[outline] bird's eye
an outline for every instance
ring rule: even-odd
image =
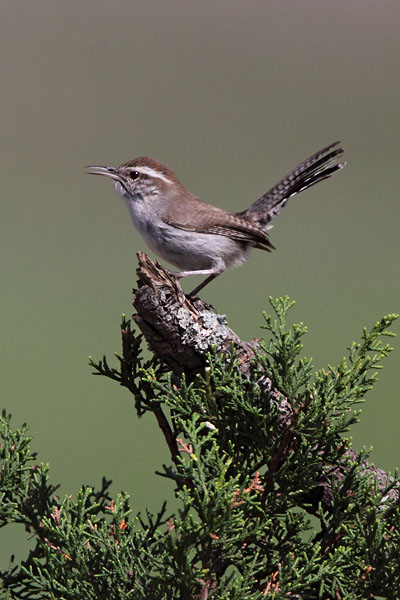
[[[132,171],[130,174],[130,178],[133,180],[139,179],[138,178],[140,174],[138,171]]]

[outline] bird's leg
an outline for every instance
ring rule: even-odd
[[[184,277],[188,276],[197,275],[209,275],[206,279],[187,295],[189,297],[193,297],[210,282],[223,272],[226,268],[225,263],[222,261],[215,264],[209,269],[176,272],[167,271],[174,279],[178,291],[179,301],[183,304],[185,300],[185,295],[182,288],[181,284],[179,280]]]
[[[193,290],[188,294],[189,297],[193,297],[197,295],[200,290],[202,289],[209,283],[219,275],[221,273],[215,273],[211,274]]]

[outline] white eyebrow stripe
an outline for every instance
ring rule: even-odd
[[[161,179],[162,180],[167,183],[171,184],[174,183],[163,174],[158,171],[146,166],[141,166],[139,167],[135,167],[134,170],[149,176]]]

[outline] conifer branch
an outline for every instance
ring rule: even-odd
[[[157,514],[133,514],[128,495],[122,492],[111,498],[108,479],[97,489],[85,485],[75,494],[57,497],[46,465],[38,465],[25,426],[14,431],[7,414],[0,415],[0,526],[22,524],[31,535],[32,547],[26,560],[18,564],[12,556],[8,568],[0,572],[0,600],[122,600],[265,600],[348,600],[356,598],[400,598],[399,550],[400,546],[400,481],[368,462],[368,451],[354,452],[345,433],[358,419],[357,406],[374,384],[381,361],[392,350],[381,338],[393,335],[388,328],[398,315],[388,315],[362,334],[361,342],[349,345],[347,356],[337,365],[313,373],[312,359],[302,357],[302,338],[308,329],[301,323],[287,326],[287,314],[294,302],[287,298],[269,299],[273,312],[264,314],[266,340],[243,341],[228,327],[225,317],[197,298],[183,301],[168,273],[143,254],[139,254],[139,288],[134,292],[135,320],[143,334],[123,315],[121,327],[122,350],[114,367],[105,356],[99,361],[89,360],[95,374],[106,377],[126,388],[132,396],[138,416],[153,412],[172,458],[158,474],[173,483],[177,509],[168,515],[165,501]],[[143,353],[143,335],[153,353],[149,359]],[[315,515],[315,526],[306,513]]]
[[[250,342],[243,341],[227,324],[225,316],[216,314],[214,308],[198,298],[188,298],[181,304],[179,293],[172,279],[159,263],[152,260],[144,253],[138,252],[139,265],[137,270],[138,280],[138,289],[134,291],[133,304],[136,310],[134,319],[144,335],[150,349],[164,361],[177,377],[184,373],[187,378],[193,380],[198,374],[203,372],[207,364],[208,352],[212,346],[221,354],[231,355],[233,349],[239,361],[241,373],[246,377],[254,377],[252,370],[252,362],[255,356],[264,352],[265,346],[255,339]],[[304,504],[312,513],[317,512],[320,503],[325,511],[330,511],[333,490],[345,477],[350,465],[359,462],[359,454],[349,447],[344,451],[342,464],[333,465],[315,474],[316,485],[311,494],[304,492]],[[287,431],[271,465],[264,494],[268,493],[275,469],[277,469],[282,455],[287,451],[291,441],[291,430],[300,410],[305,410],[308,400],[295,408],[284,392],[276,387],[270,377],[270,373],[266,372],[262,377],[271,387],[271,395],[278,400],[281,417],[280,427]],[[394,480],[383,470],[363,459],[360,465],[361,471],[371,475],[378,490],[385,490]],[[374,342],[364,330],[363,349],[375,350]],[[399,499],[399,491],[396,486],[386,492],[393,502]],[[357,364],[357,349],[352,345],[350,360]],[[382,347],[383,355],[387,353],[389,347]],[[375,325],[383,330],[384,322]]]

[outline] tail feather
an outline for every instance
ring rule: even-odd
[[[288,199],[298,193],[329,177],[334,173],[344,167],[345,163],[338,162],[338,157],[342,155],[344,151],[343,147],[336,148],[340,142],[336,142],[324,148],[310,157],[299,165],[282,180],[257,200],[247,209],[237,215],[256,223],[261,228],[266,228],[271,219],[277,215],[285,205]]]

